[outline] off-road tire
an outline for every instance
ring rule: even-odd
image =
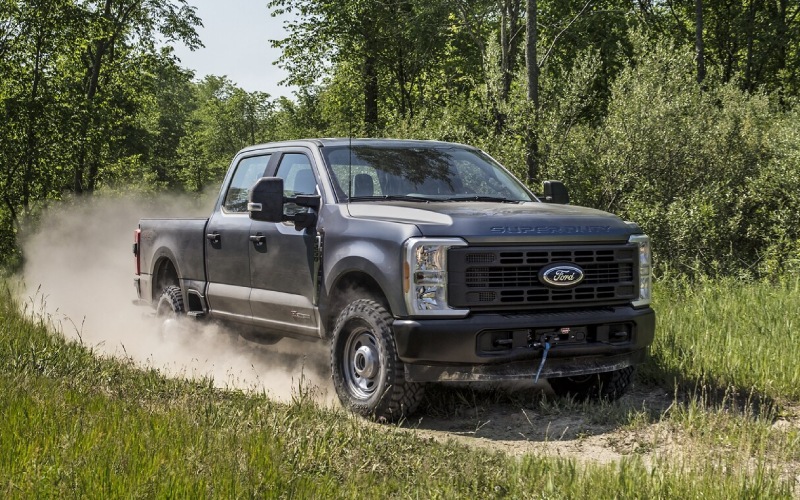
[[[181,289],[177,286],[172,285],[165,288],[160,296],[156,306],[156,316],[160,322],[159,329],[161,334],[165,336],[169,323],[178,321],[185,316],[185,308]]]
[[[555,394],[560,397],[569,397],[580,401],[589,400],[601,400],[612,401],[617,399],[623,395],[632,381],[634,370],[633,365],[619,370],[578,377],[551,378],[548,381]]]
[[[398,357],[391,327],[393,318],[383,305],[370,299],[357,299],[348,304],[341,312],[336,320],[331,345],[331,364],[334,387],[343,406],[354,413],[381,421],[395,421],[414,412],[422,399],[424,388],[422,384],[405,381],[404,363]]]

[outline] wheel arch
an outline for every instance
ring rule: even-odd
[[[392,309],[386,293],[376,279],[364,270],[352,269],[338,276],[327,293],[325,315],[323,319],[326,335],[329,339],[332,335],[336,320],[341,310],[354,300],[361,298],[370,298],[384,306],[391,314]]]
[[[180,276],[178,268],[175,263],[173,258],[165,252],[156,259],[153,269],[152,294],[154,298],[160,296],[161,292],[167,287],[173,285],[182,289],[180,282]]]

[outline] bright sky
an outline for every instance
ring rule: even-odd
[[[247,91],[263,91],[275,98],[282,95],[290,98],[293,88],[277,85],[287,74],[272,63],[280,57],[280,50],[271,48],[269,39],[284,39],[283,18],[273,18],[267,6],[268,0],[188,0],[189,4],[195,6],[204,26],[198,29],[198,34],[205,47],[192,52],[182,45],[175,45],[175,53],[181,61],[181,66],[194,70],[196,79],[201,79],[207,75],[227,76],[233,83]]]

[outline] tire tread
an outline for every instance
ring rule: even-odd
[[[424,390],[423,384],[405,381],[404,363],[398,358],[393,336],[390,328],[393,318],[383,305],[371,299],[361,299],[353,300],[340,314],[335,323],[332,345],[331,366],[335,387],[344,405],[356,413],[366,416],[372,416],[379,420],[395,421],[415,412],[423,398]],[[346,383],[340,373],[341,354],[335,351],[341,348],[341,334],[347,323],[356,318],[366,318],[368,322],[378,327],[374,334],[380,336],[386,351],[385,367],[388,386],[374,405],[363,405],[347,396]]]

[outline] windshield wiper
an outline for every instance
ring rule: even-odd
[[[350,202],[363,201],[408,201],[421,202],[438,201],[433,199],[417,195],[378,195],[374,196],[351,196],[348,201]]]
[[[496,196],[478,195],[457,195],[459,196],[449,197],[440,201],[452,201],[456,202],[463,201],[494,202],[503,203],[520,203],[526,200],[520,200],[510,199],[503,197]]]

